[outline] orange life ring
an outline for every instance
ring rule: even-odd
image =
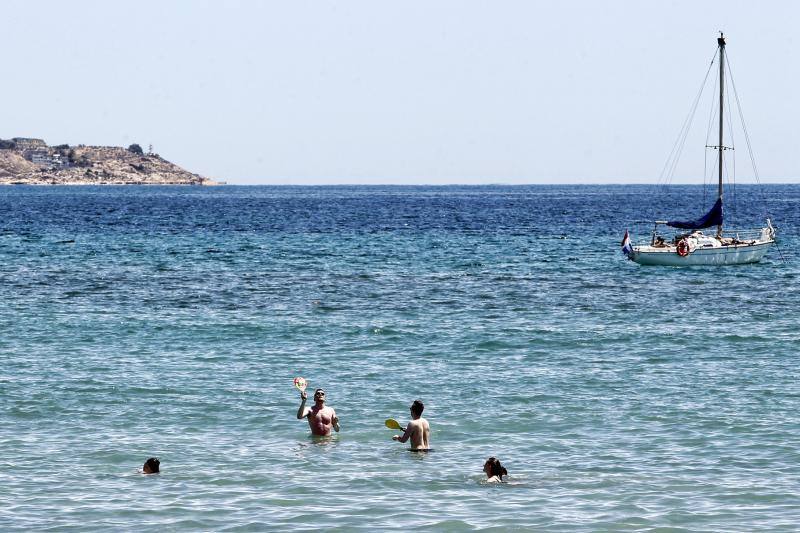
[[[689,248],[689,242],[685,239],[681,239],[677,244],[676,251],[679,256],[684,257],[688,255],[690,251]]]

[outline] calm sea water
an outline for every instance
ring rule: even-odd
[[[637,266],[620,255],[619,242],[626,227],[658,215],[700,215],[703,189],[682,186],[659,196],[646,186],[105,188],[9,187],[0,189],[0,522],[4,530],[56,529],[217,530],[411,529],[452,531],[476,529],[742,531],[795,531],[800,523],[800,431],[798,241],[800,186],[768,186],[765,191],[781,240],[762,263],[737,267],[681,269]],[[291,382],[296,375],[325,388],[341,420],[342,432],[328,441],[311,440],[305,422],[294,419],[299,397]],[[392,440],[384,418],[407,419],[409,403],[422,398],[432,427],[433,453],[413,454]],[[728,210],[746,222],[761,222],[762,210],[747,207],[761,190],[740,185]],[[490,454],[499,457],[510,472],[509,484],[483,485],[482,463]],[[158,477],[136,474],[146,458],[155,455],[162,461]],[[695,204],[681,212],[676,206],[687,197]]]

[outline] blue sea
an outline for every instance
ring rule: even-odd
[[[678,186],[666,192],[650,186],[499,186],[183,187],[0,187],[0,526],[5,531],[41,530],[232,531],[388,530],[693,531],[796,531],[800,526],[800,301],[798,253],[800,185],[740,186],[726,198],[727,212],[747,226],[762,224],[766,206],[780,237],[761,264],[707,268],[642,267],[626,260],[618,246],[626,228],[645,239],[655,217],[699,216],[713,202],[702,187]],[[326,390],[343,429],[331,439],[311,439],[306,422],[297,420],[297,375]],[[424,401],[433,452],[410,453],[383,424],[389,416],[406,422],[413,399]],[[481,466],[493,455],[509,470],[508,484],[485,484]],[[161,459],[159,476],[136,473],[150,455]]]

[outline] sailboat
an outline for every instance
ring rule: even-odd
[[[728,265],[752,263],[760,261],[775,242],[776,232],[769,218],[766,219],[766,225],[761,228],[723,232],[724,211],[723,206],[723,153],[732,148],[724,146],[723,142],[725,94],[725,50],[726,42],[724,36],[721,32],[717,40],[719,60],[719,111],[718,144],[707,148],[716,149],[718,153],[718,183],[716,201],[706,214],[696,220],[656,220],[649,242],[642,244],[632,244],[627,229],[622,242],[622,251],[631,260],[642,265],[689,266],[712,265]],[[660,232],[662,225],[679,230],[670,238]],[[717,231],[703,232],[715,226]]]

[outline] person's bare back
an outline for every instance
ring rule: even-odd
[[[411,449],[416,450],[425,450],[429,449],[430,426],[427,420],[423,418],[419,418],[409,422],[406,431],[410,433],[409,437],[411,442]]]
[[[415,400],[410,408],[412,419],[405,428],[403,435],[394,435],[392,439],[404,443],[411,439],[411,450],[428,450],[430,447],[430,427],[428,421],[421,417],[424,406],[421,401]]]

